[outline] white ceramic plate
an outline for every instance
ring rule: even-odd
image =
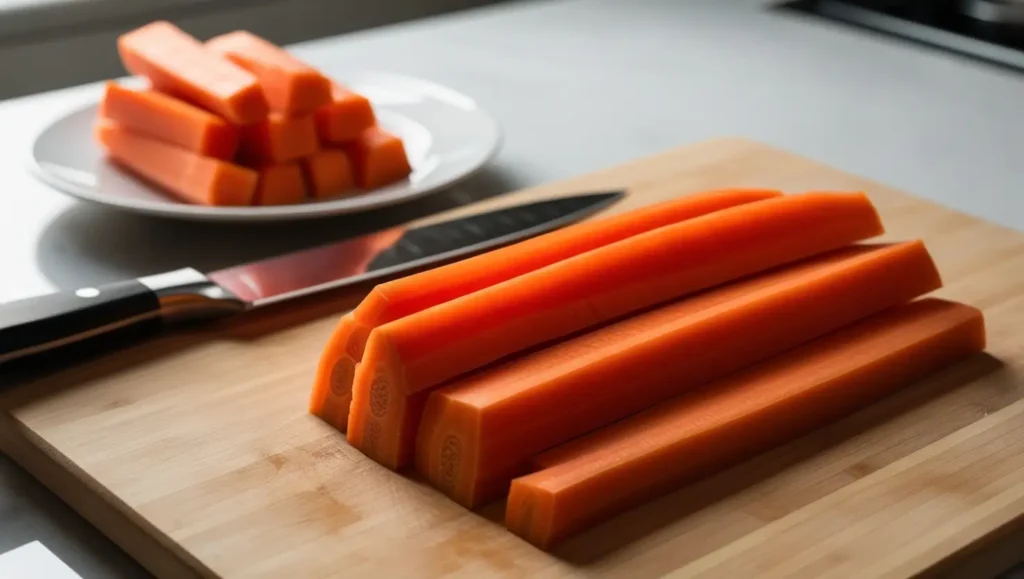
[[[108,161],[93,136],[98,105],[91,105],[59,118],[40,133],[33,146],[31,170],[39,179],[63,192],[83,200],[136,212],[190,220],[229,221],[263,221],[290,220],[358,212],[411,200],[450,186],[479,169],[496,153],[501,141],[499,124],[469,97],[431,82],[388,73],[360,73],[338,80],[371,99],[380,124],[403,139],[413,170],[408,178],[389,186],[355,195],[285,206],[249,207],[211,207],[186,203],[129,174]]]

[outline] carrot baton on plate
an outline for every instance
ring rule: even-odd
[[[116,123],[103,120],[97,127],[96,135],[110,158],[136,175],[174,194],[183,200],[197,204],[223,206],[245,206],[252,203],[258,180],[256,172],[232,163],[211,157],[205,157],[193,152],[156,139],[135,133]]]
[[[210,50],[222,55],[241,67],[256,75],[272,110],[294,116],[310,114],[331,101],[331,82],[318,71],[295,57],[287,51],[260,37],[246,31],[235,31],[208,40],[204,45]]]
[[[355,371],[347,432],[349,442],[385,466],[398,469],[412,461],[416,425],[427,394],[455,377],[477,370],[506,357],[640,311],[644,309],[881,234],[883,229],[877,210],[863,193],[819,193],[782,196],[732,207],[642,233],[569,258],[379,326],[370,331],[362,359]]]
[[[118,50],[125,68],[131,73],[148,78],[155,89],[205,108],[222,116],[234,124],[243,125],[259,121],[267,115],[269,106],[256,76],[206,48],[197,40],[169,22],[157,21],[131,31],[118,38]]]

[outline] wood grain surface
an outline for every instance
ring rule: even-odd
[[[466,213],[553,195],[626,186],[631,194],[614,212],[692,192],[727,186],[771,186],[791,192],[826,189],[865,190],[880,208],[890,239],[924,238],[947,284],[936,294],[983,308],[989,331],[989,351],[825,429],[623,515],[573,539],[551,555],[539,551],[503,530],[501,503],[469,513],[415,479],[384,470],[348,446],[342,435],[305,412],[316,359],[338,317],[358,299],[358,291],[292,304],[202,332],[169,336],[60,372],[4,395],[0,415],[1,447],[158,576],[243,578],[320,577],[709,577],[906,577],[956,564],[962,573],[969,555],[991,538],[1009,535],[1024,512],[1024,248],[1024,236],[802,158],[750,141],[724,139],[690,146],[597,173],[520,192],[458,210]]]

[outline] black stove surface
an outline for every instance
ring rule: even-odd
[[[782,7],[869,29],[889,35],[924,44],[997,65],[1024,72],[1024,0],[948,0],[799,0],[784,3]]]

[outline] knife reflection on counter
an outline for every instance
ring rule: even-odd
[[[350,239],[204,274],[192,267],[101,286],[62,291],[0,304],[0,363],[95,338],[128,327],[147,333],[157,331],[169,323],[187,320],[198,321],[239,314],[260,307],[323,291],[389,278],[421,268],[435,266],[520,241],[577,222],[619,200],[625,192],[615,191],[576,195],[523,204],[415,228],[393,228]]]

